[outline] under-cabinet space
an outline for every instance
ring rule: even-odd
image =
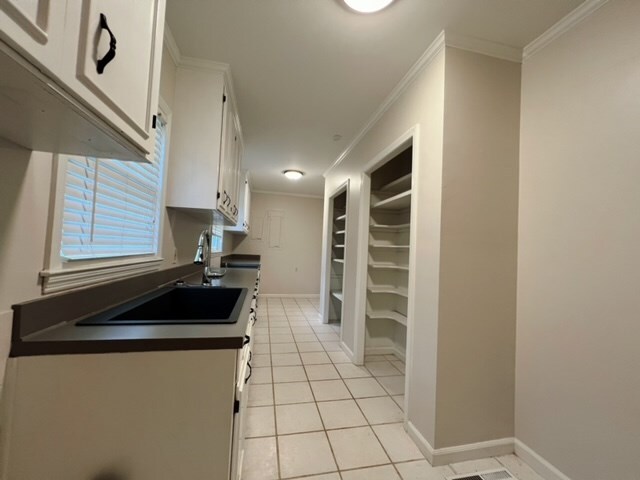
[[[0,84],[1,109],[8,120],[0,121],[0,136],[25,148],[61,153],[133,160],[151,159],[155,141],[154,118],[157,114],[164,28],[165,0],[143,0],[132,3],[126,0],[70,2],[60,2],[54,6],[48,1],[37,0],[30,2],[7,0],[0,3],[0,70],[3,74]]]

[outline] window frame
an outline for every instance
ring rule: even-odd
[[[53,159],[47,241],[46,241],[44,269],[39,274],[42,281],[42,294],[49,294],[111,281],[159,270],[164,262],[162,252],[164,232],[167,179],[171,130],[171,110],[166,102],[161,97],[159,100],[158,113],[166,122],[166,131],[165,154],[162,175],[162,181],[158,212],[156,253],[148,254],[80,260],[68,260],[61,257],[60,252],[66,171],[66,155],[55,154]]]

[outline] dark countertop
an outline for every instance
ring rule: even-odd
[[[87,316],[75,318],[40,331],[12,340],[11,356],[95,353],[216,349],[234,349],[242,347],[250,311],[250,306],[257,275],[257,269],[239,268],[228,268],[225,276],[212,282],[214,286],[248,288],[237,324],[195,325],[163,325],[75,326],[76,322]],[[187,283],[198,284],[202,274],[197,273],[184,278]]]
[[[230,269],[236,267],[239,268],[260,268],[260,255],[246,254],[231,254],[221,257],[221,266],[224,267],[228,265]]]

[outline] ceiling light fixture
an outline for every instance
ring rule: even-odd
[[[298,180],[305,174],[301,171],[297,170],[286,170],[282,172],[288,179],[293,180]]]
[[[385,8],[393,2],[393,0],[344,0],[347,5],[352,9],[358,12],[365,13],[371,13],[379,11]]]

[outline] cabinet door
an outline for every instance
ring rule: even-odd
[[[7,43],[34,64],[51,75],[56,76],[55,71],[60,69],[64,31],[66,0],[55,0],[55,8],[49,0],[0,0],[0,39]]]
[[[97,108],[104,117],[143,146],[145,150],[150,151],[151,142],[145,142],[152,137],[152,117],[157,107],[165,0],[111,0],[107,1],[85,0],[70,2],[67,15],[68,33],[65,42],[65,48],[76,49],[77,55],[69,55],[67,70],[70,76],[67,80],[73,91],[80,95],[87,103]]]
[[[245,180],[244,199],[243,212],[245,230],[249,233],[250,229],[251,195],[248,173]]]
[[[234,220],[234,205],[238,205],[235,199],[235,181],[234,176],[237,135],[234,106],[230,98],[227,95],[224,105],[224,116],[221,151],[220,158],[220,173],[219,186],[220,196],[218,208],[233,224]]]

